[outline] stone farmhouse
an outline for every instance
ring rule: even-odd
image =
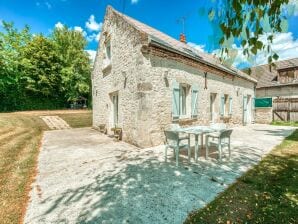
[[[256,97],[298,97],[298,58],[294,58],[292,59],[275,62],[276,67],[272,67],[271,72],[268,65],[262,65],[251,68],[251,75],[259,81],[256,88]]]
[[[96,128],[105,125],[109,134],[112,128],[117,127],[121,128],[123,140],[141,147],[147,147],[162,144],[164,139],[163,131],[169,124],[178,123],[182,125],[208,125],[213,122],[218,123],[226,123],[230,126],[248,124],[254,121],[253,99],[255,95],[256,80],[250,76],[234,68],[224,66],[213,56],[197,51],[185,43],[185,36],[181,35],[179,41],[159,31],[121,13],[111,7],[107,7],[101,37],[92,75],[93,95],[93,127]]]

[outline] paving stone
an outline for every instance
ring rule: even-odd
[[[251,126],[235,128],[232,134],[232,157],[229,162],[225,157],[222,163],[217,162],[215,155],[208,160],[201,156],[196,164],[193,160],[189,165],[186,155],[180,155],[180,167],[176,167],[171,152],[167,163],[164,162],[164,146],[141,149],[123,142],[115,142],[110,138],[90,128],[59,130],[45,132],[42,142],[42,146],[38,161],[38,174],[30,192],[30,200],[25,217],[25,223],[111,223],[166,223],[177,224],[183,223],[189,212],[202,208],[224,190],[246,171],[256,164],[260,159],[295,129],[290,127],[280,127],[265,125],[251,125]]]

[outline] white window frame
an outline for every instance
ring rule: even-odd
[[[112,58],[111,51],[111,43],[110,38],[108,38],[105,43],[105,47],[106,59],[110,61],[111,61],[111,56]]]
[[[224,98],[223,113],[224,118],[225,117],[229,115],[229,95],[228,94],[224,94]]]
[[[181,117],[186,117],[187,115],[187,86],[182,84],[181,86],[180,84],[180,111],[179,113]]]

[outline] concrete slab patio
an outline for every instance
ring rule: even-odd
[[[213,199],[238,177],[255,164],[267,153],[293,131],[295,128],[264,125],[252,125],[247,127],[238,127],[234,129],[232,136],[232,158],[230,162],[225,160],[220,164],[214,159],[207,161],[202,157],[195,163],[188,164],[186,157],[181,157],[180,167],[176,169],[174,161],[170,159],[166,164],[164,158],[163,146],[141,149],[123,142],[115,142],[110,138],[94,130],[87,128],[50,131],[45,133],[38,163],[38,174],[29,197],[31,197],[25,217],[25,223],[141,223],[182,223],[192,210],[201,208]]]

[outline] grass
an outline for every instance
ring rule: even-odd
[[[298,128],[293,134],[289,136],[256,166],[239,179],[225,191],[203,209],[194,212],[190,214],[185,222],[186,224],[197,223],[248,223],[298,223],[298,172]]]
[[[275,121],[271,122],[271,125],[282,126],[293,126],[298,127],[298,121],[287,121],[289,122],[283,121]]]
[[[81,113],[79,114],[60,114],[59,116],[67,122],[73,128],[89,127],[93,125],[92,124],[91,113]]]
[[[30,190],[30,186],[35,176],[40,143],[44,131],[49,129],[39,117],[41,115],[59,115],[69,123],[71,127],[85,127],[91,125],[91,111],[32,111],[30,112],[4,113],[0,113],[0,181],[0,223],[21,223],[25,210],[28,199],[28,194]]]

